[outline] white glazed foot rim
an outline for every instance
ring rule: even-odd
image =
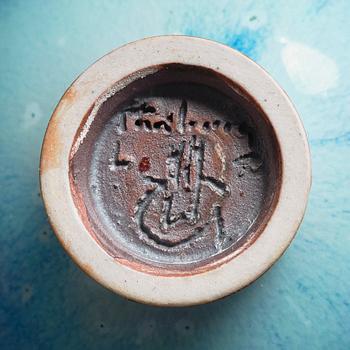
[[[306,135],[298,115],[288,97],[278,85],[262,68],[245,56],[230,48],[218,43],[199,38],[180,36],[163,36],[148,38],[128,44],[109,53],[91,66],[74,82],[61,99],[52,116],[47,129],[42,149],[40,169],[41,190],[47,212],[55,232],[62,244],[75,261],[90,275],[104,286],[130,299],[145,303],[166,306],[181,306],[205,303],[224,297],[248,285],[266,271],[284,252],[292,240],[300,224],[304,214],[311,182],[311,170],[309,150]],[[204,269],[193,274],[158,274],[135,268],[107,253],[88,231],[82,215],[84,208],[78,207],[74,201],[70,182],[69,171],[71,155],[83,140],[84,135],[76,143],[76,135],[81,126],[88,127],[92,110],[108,90],[126,77],[140,71],[152,74],[153,67],[174,63],[202,67],[219,73],[245,90],[255,101],[268,119],[275,133],[278,142],[281,159],[281,180],[279,194],[272,213],[262,231],[255,240],[238,254],[209,269]]]

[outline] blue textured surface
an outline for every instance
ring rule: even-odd
[[[0,349],[202,349],[350,349],[350,92],[349,1],[292,1],[288,2],[262,1],[255,3],[247,1],[148,1],[4,1],[0,2],[0,111],[0,155],[1,159],[0,188]],[[38,190],[38,167],[40,147],[48,120],[61,95],[80,72],[102,55],[121,44],[146,36],[177,33],[207,37],[230,45],[250,56],[270,72],[289,94],[300,113],[309,136],[313,163],[313,186],[305,219],[295,240],[281,260],[253,285],[237,294],[212,304],[182,309],[161,309],[130,302],[108,291],[85,275],[70,259],[62,249],[49,226]]]

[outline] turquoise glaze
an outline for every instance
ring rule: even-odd
[[[350,342],[350,49],[349,2],[337,1],[190,1],[4,1],[0,2],[0,126],[0,185],[0,349],[221,349],[350,349]],[[297,107],[309,136],[313,165],[313,185],[305,218],[296,238],[281,260],[255,283],[237,294],[211,304],[182,309],[158,308],[127,301],[100,286],[77,267],[64,251],[50,228],[39,193],[38,180],[39,152],[45,129],[53,109],[65,90],[81,71],[110,50],[128,42],[147,36],[174,33],[200,36],[216,40],[236,48],[261,64],[285,89]]]

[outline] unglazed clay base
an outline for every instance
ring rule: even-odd
[[[222,297],[243,287],[261,275],[284,251],[293,237],[303,216],[310,184],[310,165],[307,141],[299,119],[285,94],[263,70],[247,58],[225,46],[201,39],[177,36],[151,38],[132,43],[112,52],[93,65],[75,81],[60,102],[49,124],[42,151],[41,178],[44,201],[55,231],[70,254],[86,271],[103,284],[128,298],[159,305],[186,305],[206,302]]]
[[[179,272],[194,273],[198,267],[206,268],[207,263],[220,263],[222,258],[237,253],[256,239],[271,214],[280,186],[280,163],[279,146],[269,121],[249,97],[240,96],[238,87],[231,85],[219,74],[211,70],[183,65],[161,66],[152,74],[130,84],[121,92],[109,97],[94,111],[95,117],[87,130],[84,123],[77,135],[78,141],[84,129],[84,141],[74,147],[71,162],[71,184],[77,206],[86,208],[81,214],[89,231],[112,257],[124,256],[129,265],[139,265],[153,273],[164,274]]]

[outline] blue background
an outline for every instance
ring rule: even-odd
[[[4,1],[0,1],[0,127],[0,349],[253,349],[350,349],[350,157],[350,27],[349,23],[350,3],[345,1],[144,1]],[[103,288],[82,272],[64,252],[50,228],[39,193],[38,180],[39,153],[45,129],[54,107],[65,90],[78,74],[101,56],[124,43],[147,36],[173,33],[199,36],[217,40],[241,51],[260,63],[285,89],[297,107],[309,136],[313,165],[313,185],[305,219],[294,242],[280,261],[254,284],[237,294],[212,304],[180,309],[156,308],[127,301]]]

